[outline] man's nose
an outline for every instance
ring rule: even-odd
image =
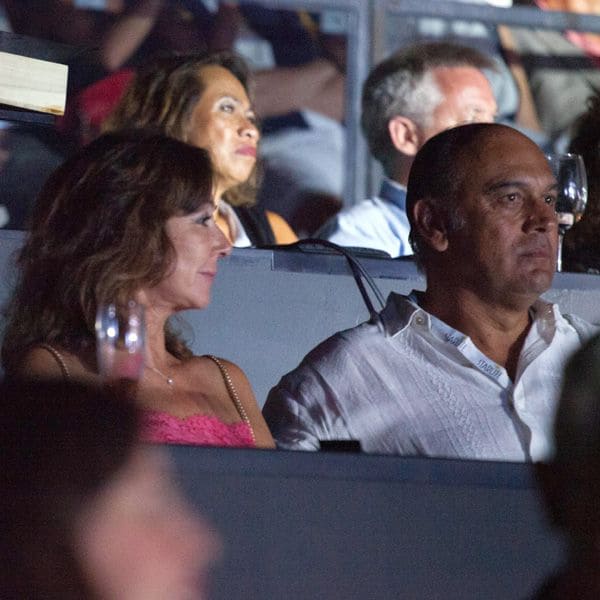
[[[555,208],[555,204],[549,201],[545,198],[540,198],[530,199],[528,217],[526,223],[528,228],[543,231],[557,228],[558,224],[557,214]]]

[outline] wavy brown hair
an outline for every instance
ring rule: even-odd
[[[220,66],[229,71],[242,85],[247,94],[251,99],[250,74],[247,64],[241,57],[229,52],[217,52],[204,54],[182,55],[172,55],[159,58],[143,66],[136,75],[117,106],[101,127],[104,132],[112,132],[133,127],[140,128],[150,127],[159,130],[166,135],[187,143],[189,139],[192,113],[206,86],[200,74],[202,68],[208,66]],[[255,167],[247,181],[229,190],[222,196],[232,206],[253,205],[256,200],[258,175]]]
[[[76,352],[94,345],[95,314],[99,305],[108,302],[124,302],[142,287],[155,285],[163,279],[173,264],[174,250],[165,230],[165,223],[170,217],[189,214],[212,202],[212,173],[209,155],[206,151],[159,134],[132,131],[101,136],[65,163],[51,175],[43,188],[33,213],[31,230],[18,258],[20,279],[7,309],[7,323],[2,350],[2,361],[8,372],[30,346],[46,342]],[[192,353],[171,331],[167,330],[167,350],[179,358],[189,357]]]

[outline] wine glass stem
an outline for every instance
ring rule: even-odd
[[[564,233],[560,232],[559,231],[558,240],[558,249],[557,256],[556,271],[558,272],[562,272],[562,255],[563,243]]]

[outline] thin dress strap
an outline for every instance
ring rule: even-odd
[[[214,362],[219,368],[229,395],[242,419],[242,420],[249,428],[253,442],[256,446],[256,440],[254,431],[245,409],[240,400],[230,375],[227,369],[220,359],[219,359],[213,355],[204,355]]]
[[[41,343],[36,345],[46,350],[51,354],[58,364],[61,370],[63,377],[65,381],[70,381],[71,379],[70,373],[66,363],[62,355],[55,347],[48,343]]]

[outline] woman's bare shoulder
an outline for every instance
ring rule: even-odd
[[[83,364],[79,357],[69,351],[47,344],[39,344],[33,346],[25,352],[18,366],[16,374],[24,377],[31,378],[64,379],[87,380],[93,379],[97,376],[88,370]]]
[[[226,373],[230,377],[235,385],[239,383],[243,385],[249,382],[242,368],[230,360],[212,355],[193,356],[187,362],[190,368],[201,369],[204,374],[209,374],[214,378],[221,379]],[[221,369],[222,366],[225,372],[224,374]]]
[[[62,350],[57,349],[45,344],[39,344],[31,347],[25,352],[20,361],[17,370],[17,374],[26,377],[64,379],[64,370],[61,364],[61,359],[66,365],[66,361],[71,359],[72,355]]]
[[[224,367],[225,371],[221,376],[229,377],[238,397],[246,412],[255,434],[257,446],[265,448],[274,448],[274,442],[269,430],[263,418],[255,397],[250,381],[242,369],[236,364],[226,359],[218,357],[203,356],[197,358],[202,358],[207,361],[215,362],[215,358]]]

